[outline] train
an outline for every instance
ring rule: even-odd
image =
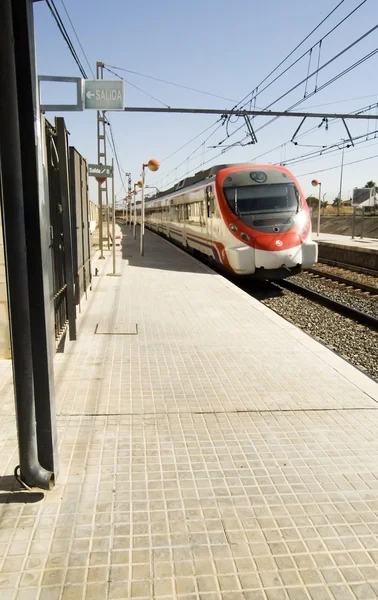
[[[227,271],[239,276],[267,280],[288,278],[317,263],[318,246],[312,239],[311,214],[304,195],[296,178],[284,166],[247,164],[243,163],[214,166],[184,179],[166,191],[157,193],[154,198],[147,199],[145,205],[145,227],[167,238],[195,256],[204,257]]]

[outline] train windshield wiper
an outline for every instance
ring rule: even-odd
[[[237,188],[235,188],[234,193],[234,204],[235,212],[240,218],[241,216],[238,207],[238,199]]]

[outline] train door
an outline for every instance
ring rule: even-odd
[[[186,248],[188,246],[187,239],[187,234],[188,214],[188,204],[183,204],[180,206],[181,210],[182,232],[183,238],[183,243]]]
[[[207,231],[207,237],[211,244],[214,238],[214,233],[213,229],[214,225],[214,213],[215,209],[214,194],[212,185],[206,186],[206,209]]]

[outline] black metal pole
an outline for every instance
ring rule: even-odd
[[[27,485],[48,489],[52,487],[54,479],[53,474],[42,467],[39,462],[38,455],[34,391],[29,294],[26,246],[25,223],[20,136],[20,127],[18,111],[17,76],[16,72],[14,26],[12,12],[12,0],[1,0],[0,8],[0,159],[2,186],[2,213],[10,321],[13,370],[21,477]]]
[[[270,117],[274,116],[283,117],[291,117],[296,118],[301,117],[312,118],[316,118],[364,120],[372,120],[376,119],[376,115],[371,114],[339,113],[314,113],[287,111],[265,110],[250,110],[228,109],[195,108],[177,107],[134,107],[128,106],[123,109],[124,112],[164,113],[189,114],[199,114],[228,115],[232,115],[244,117],[247,116],[259,116]]]
[[[54,472],[56,478],[58,467],[53,358],[53,347],[54,337],[50,307],[52,290],[49,290],[49,270],[52,278],[52,258],[47,239],[42,249],[42,234],[46,239],[46,230],[50,231],[50,219],[48,203],[40,202],[40,193],[38,173],[38,147],[35,132],[35,118],[39,116],[36,82],[34,47],[34,31],[32,5],[31,0],[19,0],[12,3],[15,41],[15,48],[18,95],[18,109],[20,128],[20,137],[22,152],[21,158],[24,196],[25,228],[26,234],[29,289],[31,325],[34,388],[39,460],[44,468]]]

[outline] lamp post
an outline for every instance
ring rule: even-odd
[[[142,193],[141,210],[141,223],[140,246],[140,255],[144,257],[144,235],[145,213],[145,169],[147,166],[150,171],[154,172],[158,170],[161,164],[155,159],[150,159],[147,163],[143,163],[142,168],[142,181],[137,183],[139,186],[141,182]]]
[[[337,213],[339,217],[340,211],[341,199],[342,189],[343,177],[344,159],[344,155],[345,147],[349,148],[350,146],[349,144],[345,146],[344,145],[342,149],[341,164],[340,177],[339,196],[339,200],[337,206]],[[343,140],[344,143],[347,140]]]
[[[321,182],[315,179],[314,178],[311,182],[311,184],[315,187],[319,186],[319,192],[318,211],[317,230],[317,235],[319,238],[320,230],[320,221],[321,201]]]
[[[323,217],[325,214],[325,198],[327,194],[328,193],[324,193],[323,196]]]
[[[133,239],[136,239],[136,197],[137,193],[138,193],[136,189],[138,185],[137,183],[134,183],[134,189],[132,193],[134,198],[133,205]]]
[[[131,194],[128,194],[125,199],[125,225],[129,224],[131,228],[131,198],[132,198]]]

